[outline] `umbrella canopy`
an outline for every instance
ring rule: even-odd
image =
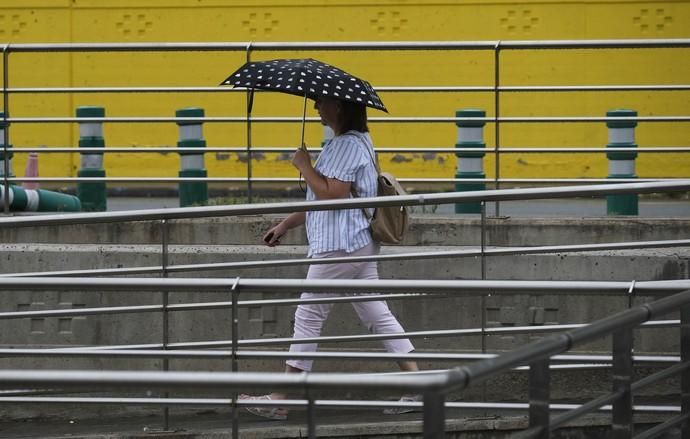
[[[315,99],[324,96],[357,103],[383,111],[388,112],[377,93],[369,83],[342,70],[320,61],[309,59],[280,59],[265,61],[252,61],[246,63],[220,84],[246,88],[271,90]]]

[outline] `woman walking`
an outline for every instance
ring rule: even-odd
[[[368,131],[366,109],[364,105],[328,97],[316,99],[315,107],[321,118],[321,122],[333,130],[334,136],[324,147],[316,163],[312,165],[308,152],[298,148],[291,162],[301,172],[307,185],[307,200],[348,199],[353,191],[358,197],[372,197],[377,195],[377,173],[374,163],[375,152]],[[309,245],[308,256],[315,259],[335,257],[375,255],[379,253],[379,245],[372,240],[367,219],[361,209],[302,212],[292,213],[265,234],[264,240],[268,246],[278,245],[280,239],[289,229],[305,224]],[[352,304],[361,321],[373,334],[403,333],[403,328],[390,311],[385,301],[353,302]],[[362,262],[310,265],[306,279],[378,279],[377,262]],[[332,304],[301,304],[295,312],[294,339],[319,337],[323,326],[332,308]],[[287,410],[283,408],[246,407],[249,412],[262,417],[281,420],[287,418]],[[395,339],[382,342],[389,353],[410,353],[414,348],[409,339]],[[286,361],[286,373],[311,372],[313,360],[294,359]],[[286,398],[286,394],[274,392],[268,395],[258,396],[240,395],[241,400],[277,400]],[[303,353],[316,351],[317,344],[292,344],[289,352]],[[399,361],[399,368],[404,371],[418,371],[417,363],[412,361]],[[304,299],[324,297],[331,295],[322,293],[304,293],[300,296]],[[406,395],[400,401],[417,401],[419,397]],[[407,411],[391,409],[384,412],[392,414]]]

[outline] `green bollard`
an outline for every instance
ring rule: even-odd
[[[634,133],[637,121],[607,121],[609,139],[607,157],[609,161],[609,179],[629,179],[638,178],[635,174],[635,160],[638,152],[616,152],[615,148],[636,148]],[[606,195],[607,209],[607,215],[639,215],[639,198],[637,194]],[[637,112],[633,110],[619,109],[606,112],[606,117],[637,117]]]
[[[75,196],[41,189],[36,190],[26,189],[15,185],[9,187],[9,206],[11,211],[44,212],[79,212],[81,209],[80,199]],[[0,205],[4,204],[4,195],[5,189],[3,185],[0,185]]]
[[[458,133],[456,148],[472,148],[483,149],[486,147],[483,137],[483,128],[485,125],[485,121],[479,120],[477,121],[457,121]],[[461,151],[455,153],[458,158],[458,171],[455,178],[476,179],[484,179],[483,158],[486,154],[482,151],[472,152]],[[455,213],[481,213],[481,202],[455,203]],[[482,181],[477,183],[456,183],[455,188],[456,191],[480,191],[485,190],[486,186]],[[460,117],[467,118],[472,117],[485,118],[485,111],[477,109],[466,109],[464,110],[456,111],[456,117]]]
[[[200,178],[207,178],[207,172],[204,166],[204,154],[203,150],[206,146],[206,142],[203,138],[201,122],[193,122],[181,121],[177,123],[179,127],[179,140],[177,144],[178,148],[200,148],[199,152],[180,152],[181,161],[179,177]],[[180,207],[186,207],[196,205],[204,205],[208,204],[208,186],[207,182],[181,182],[179,185],[179,195]],[[184,108],[176,111],[175,117],[204,117],[204,110],[201,108]]]
[[[77,195],[82,205],[84,211],[107,211],[107,200],[106,183],[102,181],[100,182],[79,182],[77,185]],[[80,135],[79,148],[104,148],[105,144],[103,136],[102,122],[79,122]],[[103,168],[103,152],[89,152],[81,152],[81,166],[78,172],[78,177],[95,177],[104,178],[106,174]],[[82,106],[77,108],[76,112],[76,116],[86,118],[105,117],[105,112],[103,107],[91,106]]]

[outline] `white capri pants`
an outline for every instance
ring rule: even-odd
[[[366,302],[353,302],[352,304],[361,321],[371,333],[378,334],[401,333],[405,331],[389,309],[385,301],[368,301]],[[306,279],[378,279],[377,261],[363,262],[310,265]],[[327,318],[333,305],[329,303],[321,304],[302,304],[298,306],[295,315],[294,333],[293,338],[310,338],[320,336],[323,325]],[[344,250],[315,254],[312,258],[320,258],[354,256],[365,256],[378,254],[379,246],[373,242],[363,248],[348,254]],[[382,341],[388,352],[397,353],[408,353],[415,350],[409,339],[395,339]],[[296,359],[285,362],[290,366],[305,371],[311,371],[313,360]],[[292,344],[289,352],[314,352],[318,349],[316,343],[309,344]],[[305,293],[300,294],[302,299],[333,297],[341,296],[344,294],[314,293]],[[356,292],[343,295],[357,295]]]

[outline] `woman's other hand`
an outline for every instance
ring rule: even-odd
[[[282,222],[275,226],[268,231],[263,237],[264,242],[267,246],[272,247],[280,244],[280,239],[287,231]]]

